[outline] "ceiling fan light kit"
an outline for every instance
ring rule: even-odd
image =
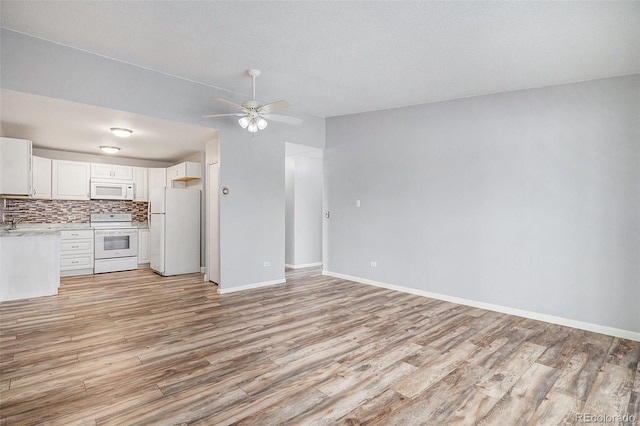
[[[238,123],[241,127],[251,133],[255,133],[266,128],[269,120],[282,122],[287,124],[300,125],[303,121],[297,118],[283,115],[271,114],[274,111],[292,106],[288,101],[284,100],[263,104],[255,100],[255,80],[262,72],[255,69],[250,69],[246,72],[252,79],[252,99],[246,101],[239,105],[221,98],[215,98],[216,101],[229,105],[240,110],[242,113],[218,114],[203,116],[205,118],[214,118],[226,116],[239,116]]]

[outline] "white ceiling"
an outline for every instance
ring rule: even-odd
[[[470,96],[640,73],[640,1],[570,2],[514,2],[422,2],[392,1],[386,2],[274,1],[23,1],[1,0],[1,23],[3,27],[94,53],[249,96],[250,82],[243,72],[250,67],[264,71],[258,85],[258,98],[264,100],[288,99],[301,111],[327,117]]]
[[[4,135],[32,140],[36,148],[104,155],[98,148],[102,145],[121,147],[118,157],[175,162],[204,151],[205,143],[216,138],[216,129],[164,120],[152,117],[40,96],[2,89],[0,93],[2,100],[2,131]],[[110,127],[121,127],[134,129],[134,133],[126,138],[115,137],[110,131]]]

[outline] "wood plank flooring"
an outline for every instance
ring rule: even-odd
[[[614,424],[634,424],[640,414],[640,343],[321,276],[317,269],[287,271],[287,284],[218,296],[215,285],[203,282],[200,274],[164,278],[145,270],[63,278],[59,296],[0,303],[0,424],[101,425],[146,424],[250,425],[303,424],[442,425],[446,424],[547,425],[581,423],[580,415],[620,417]]]

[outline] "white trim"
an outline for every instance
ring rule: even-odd
[[[388,289],[449,302],[488,310],[531,319],[574,328],[608,335],[636,341],[640,341],[640,332],[621,329],[560,317],[514,308],[440,294],[417,289],[379,282],[354,276],[323,270],[321,275],[324,275]]]
[[[205,272],[206,274],[206,267],[202,267],[201,265],[200,269],[200,273],[204,274]]]
[[[248,284],[240,286],[228,288],[223,289],[218,286],[218,293],[223,294],[252,289],[274,285],[284,283],[287,281],[284,278],[279,280],[274,280],[262,282]]]
[[[321,266],[322,264],[322,262],[318,262],[316,263],[301,264],[297,265],[285,264],[285,267],[293,269],[297,269],[310,267]]]

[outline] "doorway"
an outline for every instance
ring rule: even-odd
[[[285,148],[285,266],[289,268],[301,268],[322,265],[323,217],[322,205],[323,171],[323,153],[321,149],[296,144],[286,143]]]

